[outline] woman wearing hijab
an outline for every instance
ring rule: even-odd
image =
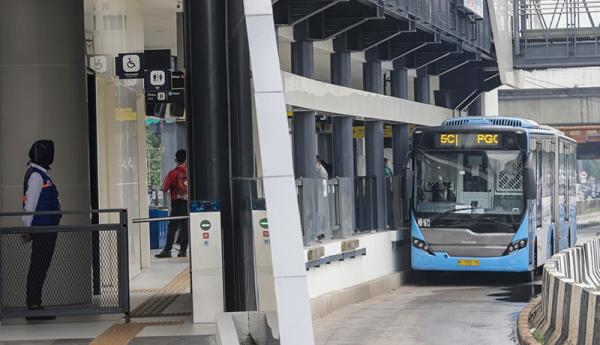
[[[40,140],[33,144],[29,152],[30,159],[24,179],[23,194],[23,208],[25,212],[60,211],[59,193],[56,186],[47,174],[54,159],[54,143],[49,140]],[[31,234],[22,235],[24,242],[32,242],[31,259],[27,279],[26,303],[29,310],[43,310],[42,303],[42,290],[55,248],[57,233],[36,233],[33,228]],[[23,217],[23,222],[26,227],[47,226],[54,226],[60,223],[61,215],[31,215]]]

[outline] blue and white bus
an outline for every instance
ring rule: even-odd
[[[417,270],[466,271],[495,271],[522,272],[533,271],[555,253],[576,243],[576,193],[577,171],[575,142],[557,130],[528,120],[504,117],[462,117],[448,119],[440,127],[418,128],[413,133],[412,167],[414,172],[413,204],[411,220],[411,240],[412,268]]]

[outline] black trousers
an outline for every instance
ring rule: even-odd
[[[55,249],[57,234],[55,233],[45,233],[43,234],[32,234],[32,247],[30,263],[27,280],[26,302],[28,307],[37,306],[42,306],[42,291]]]
[[[171,220],[169,221],[167,237],[166,244],[163,250],[165,252],[170,252],[172,248],[175,239],[175,235],[179,227],[180,233],[178,239],[180,243],[180,251],[186,251],[188,246],[189,239],[188,228],[188,219],[182,219],[180,220]],[[171,210],[170,215],[171,217],[184,216],[188,216],[188,206],[186,200],[173,200],[171,204]]]

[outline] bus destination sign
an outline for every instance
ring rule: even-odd
[[[501,135],[497,133],[487,133],[484,132],[480,133],[440,133],[436,134],[435,146],[438,148],[499,148],[501,145]]]

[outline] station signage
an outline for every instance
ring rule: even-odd
[[[172,84],[171,88],[174,89],[184,89],[185,87],[184,73],[181,71],[173,71],[171,75],[171,84]]]
[[[162,104],[181,104],[181,105],[185,104],[185,95],[184,90],[170,90],[166,91],[145,91],[145,97],[146,103],[157,104],[155,103]]]
[[[171,70],[147,70],[145,74],[145,91],[167,91],[171,89]]]
[[[97,55],[95,56],[91,56],[89,59],[89,67],[93,70],[98,73],[106,73],[108,69],[108,60],[106,56],[102,55]]]
[[[125,54],[120,54],[115,58],[116,74],[120,79],[138,79],[144,77],[144,57],[143,53],[127,53]]]

